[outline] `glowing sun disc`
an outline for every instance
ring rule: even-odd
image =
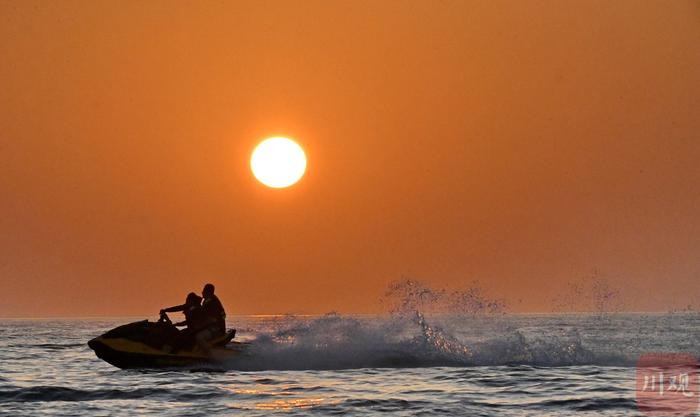
[[[290,139],[282,137],[273,137],[265,140],[258,144],[252,154],[250,162],[251,169],[256,179],[268,187],[277,188],[284,188],[292,185],[299,181],[304,174],[306,169],[306,157],[304,151],[297,143]]]

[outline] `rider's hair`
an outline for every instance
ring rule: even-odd
[[[201,302],[201,297],[195,293],[193,292],[192,292],[188,294],[186,298],[186,304],[194,304],[199,305]]]

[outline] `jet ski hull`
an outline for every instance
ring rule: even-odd
[[[211,342],[211,357],[195,348],[188,350],[180,350],[174,353],[168,343],[172,342],[173,335],[177,335],[177,330],[166,327],[160,323],[141,321],[118,327],[104,334],[89,341],[88,345],[95,353],[97,357],[114,366],[122,369],[145,368],[162,368],[181,367],[216,364],[237,357],[242,354],[247,344],[229,341],[235,334],[235,330]]]

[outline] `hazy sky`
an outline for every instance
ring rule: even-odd
[[[405,275],[439,287],[460,288],[477,279],[493,296],[504,297],[516,311],[547,311],[570,282],[589,278],[595,270],[625,297],[629,309],[666,309],[700,304],[700,1],[295,1],[249,2],[37,1],[0,1],[0,293],[0,316],[144,314],[183,301],[185,293],[213,281],[230,314],[271,313],[374,312],[387,283]],[[257,141],[276,134],[296,138],[309,156],[307,175],[295,186],[282,190],[267,189],[252,177],[247,163]]]

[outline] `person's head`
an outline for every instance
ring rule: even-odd
[[[213,284],[209,283],[207,283],[203,288],[202,292],[202,296],[205,298],[208,298],[214,295],[215,288]]]
[[[196,293],[192,292],[187,295],[186,299],[185,304],[189,306],[197,306],[201,304],[201,297],[196,294]]]

